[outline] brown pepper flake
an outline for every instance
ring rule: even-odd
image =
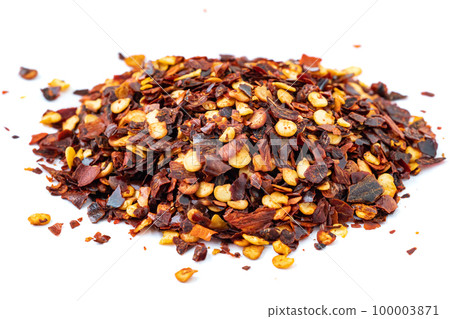
[[[412,248],[406,251],[409,255],[411,255],[418,249],[415,247]]]
[[[71,221],[70,222],[70,227],[73,229],[81,225],[80,224],[77,220],[73,220]]]
[[[40,90],[42,91],[44,97],[49,101],[52,101],[57,99],[60,95],[61,87],[48,87]]]
[[[102,244],[107,243],[110,239],[111,237],[107,235],[103,235],[99,232],[97,232],[94,236],[94,241],[100,244]]]
[[[347,201],[351,203],[359,203],[372,204],[383,194],[384,190],[382,186],[378,182],[373,175],[368,175],[359,182],[350,186],[349,189],[349,193],[347,197]]]
[[[39,168],[25,168],[24,170],[32,172],[39,175],[42,174],[43,171]]]
[[[247,271],[252,267],[250,266],[243,266],[242,269],[246,271]]]
[[[197,262],[205,260],[207,255],[207,250],[206,246],[202,243],[201,243],[196,246],[194,251],[193,260]]]
[[[38,71],[33,69],[29,69],[24,67],[21,67],[19,73],[19,74],[23,79],[30,80],[34,79],[38,75]]]
[[[55,224],[47,228],[56,236],[59,236],[62,230],[63,223],[55,223]]]

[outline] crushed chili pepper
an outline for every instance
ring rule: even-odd
[[[123,220],[132,226],[132,236],[151,227],[170,233],[178,253],[183,254],[195,247],[193,260],[203,260],[207,250],[201,241],[222,240],[221,252],[238,258],[241,253],[231,253],[228,243],[260,245],[275,243],[286,251],[297,248],[299,241],[309,236],[315,228],[323,230],[315,249],[322,249],[337,237],[330,231],[345,227],[375,229],[397,208],[400,192],[404,190],[403,180],[417,174],[424,168],[441,162],[444,158],[437,158],[437,143],[434,134],[423,118],[413,116],[394,102],[406,96],[391,91],[381,82],[366,86],[357,79],[362,70],[354,66],[343,70],[328,69],[322,66],[321,59],[304,55],[298,60],[279,62],[262,58],[253,60],[223,54],[218,60],[199,57],[187,59],[176,55],[146,62],[143,55],[127,57],[120,56],[131,70],[86,90],[79,90],[81,106],[45,112],[41,122],[58,130],[51,134],[43,133],[34,135],[30,144],[38,145],[33,152],[51,162],[59,158],[64,163],[60,170],[41,165],[58,184],[49,188],[51,194],[64,197],[80,209],[89,197],[88,217],[94,224],[104,219],[117,223]],[[108,242],[109,236],[98,233],[94,236],[96,242]]]
[[[95,242],[100,243],[98,244],[103,244],[108,242],[109,241],[111,237],[107,235],[103,235],[99,232],[97,232],[94,236],[93,238]]]
[[[13,140],[14,139],[16,139],[21,138],[17,135],[12,135]]]
[[[56,236],[59,236],[62,230],[63,223],[55,223],[55,224],[47,228]]]
[[[45,99],[49,100],[47,101],[52,101],[56,99],[60,96],[61,87],[57,86],[58,87],[47,87],[41,90]]]
[[[358,44],[354,44],[356,45],[352,45],[356,48],[360,48],[362,46]]]
[[[411,255],[418,249],[415,247],[414,247],[408,250],[407,251],[408,254]]]
[[[36,168],[25,168],[24,170],[32,172],[39,175],[43,173],[43,171],[38,167]]]
[[[75,228],[81,225],[80,224],[77,220],[72,220],[71,222],[70,220],[70,225],[73,230]]]
[[[435,95],[435,94],[430,92],[424,91],[425,92],[421,92],[421,95],[430,97],[434,97]]]
[[[248,271],[251,267],[252,266],[243,266],[242,269]]]
[[[3,93],[2,94],[4,95],[10,92],[5,90],[1,92]]]
[[[24,79],[29,80],[35,79],[38,74],[38,71],[34,69],[30,69],[23,67],[21,67],[19,71],[19,75]]]
[[[397,231],[396,230],[392,230],[388,233],[393,234]]]

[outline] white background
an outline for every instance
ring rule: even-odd
[[[450,219],[448,201],[449,162],[422,172],[405,183],[412,198],[401,200],[398,211],[378,230],[349,229],[348,236],[322,251],[314,250],[312,239],[301,242],[292,269],[279,271],[270,263],[274,253],[269,246],[259,260],[237,259],[224,255],[208,256],[206,261],[197,264],[191,260],[192,252],[179,256],[173,247],[159,246],[160,233],[151,231],[130,241],[126,224],[114,225],[105,221],[93,226],[88,220],[85,207],[79,211],[68,202],[49,195],[45,188],[48,183],[44,176],[24,171],[24,167],[36,167],[36,159],[28,145],[31,134],[47,130],[38,123],[44,110],[78,106],[78,97],[66,92],[56,101],[47,103],[39,90],[54,78],[64,79],[75,89],[88,88],[128,69],[116,56],[119,51],[125,54],[146,54],[147,58],[154,59],[167,55],[204,55],[216,57],[221,53],[278,59],[299,58],[302,53],[323,57],[323,65],[334,68],[356,65],[363,68],[362,80],[367,83],[384,81],[390,89],[410,96],[399,103],[413,114],[423,115],[438,135],[439,153],[449,152],[449,121],[448,82],[449,66],[448,32],[450,26],[444,1],[378,1],[372,7],[373,1],[259,1],[255,2],[235,1],[90,1],[86,0],[22,1],[2,1],[0,12],[0,91],[9,90],[8,94],[0,96],[1,193],[0,256],[0,318],[112,318],[134,317],[151,318],[267,318],[267,307],[333,306],[354,307],[371,312],[371,305],[439,305],[440,318],[449,318],[448,291],[449,281],[448,244]],[[27,220],[28,215],[36,212],[49,213],[53,222],[64,222],[62,234],[56,238],[44,227],[32,227]],[[174,279],[175,271],[188,266],[200,270],[188,284],[181,284]],[[113,237],[108,244],[85,243],[84,238],[98,231]],[[20,66],[39,69],[39,77],[32,81],[25,81],[17,75]],[[83,216],[82,226],[72,230],[69,221]],[[433,99],[419,93],[427,90],[437,94]],[[419,249],[411,256],[405,251],[415,246]],[[243,265],[251,265],[250,271],[241,270]],[[13,141],[13,133],[21,138]]]

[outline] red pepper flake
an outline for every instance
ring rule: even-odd
[[[43,95],[48,101],[52,101],[56,99],[60,96],[61,87],[57,86],[59,87],[49,87],[42,89],[41,90],[43,94]]]
[[[77,222],[82,222],[83,218],[84,217],[81,217],[77,219],[79,221]]]
[[[414,247],[408,250],[407,251],[408,254],[411,255],[418,249],[415,247]]]
[[[20,137],[17,135],[13,135],[12,137],[13,139],[17,139]]]
[[[440,130],[443,128],[439,126],[438,125],[437,129]]]
[[[420,112],[425,113],[427,112],[424,110],[420,110]]]
[[[94,241],[100,244],[102,244],[107,243],[110,239],[111,237],[107,235],[103,235],[99,232],[97,232],[94,236]]]
[[[251,267],[252,266],[243,266],[242,269],[248,271]]]
[[[146,250],[147,250],[146,246],[144,246],[143,249]]]
[[[75,95],[84,96],[89,94],[89,90],[87,89],[78,89],[80,90],[76,90],[72,93]]]
[[[359,48],[362,46],[358,44],[356,44],[352,46],[354,46],[354,48]]]
[[[59,236],[62,230],[63,223],[55,223],[55,224],[47,228],[56,236]]]
[[[72,220],[71,222],[70,220],[70,225],[73,230],[75,228],[81,225],[80,224],[77,220]]]
[[[364,229],[367,230],[372,230],[380,227],[380,224],[378,222],[367,220],[365,220],[364,223]]]
[[[48,136],[48,133],[41,133],[33,135],[32,134],[31,142],[30,140],[29,145],[37,144],[39,142],[43,139]]]
[[[85,240],[85,242],[89,242],[94,238],[92,237],[86,237]]]
[[[421,95],[430,97],[434,97],[435,95],[435,94],[430,92],[424,91],[425,92],[421,92]]]
[[[43,171],[39,168],[26,168],[23,170],[28,171],[29,171],[39,175],[40,173],[41,175]]]
[[[396,230],[392,230],[388,233],[393,234],[397,231]]]
[[[326,246],[325,244],[317,243],[315,243],[314,246],[316,250],[321,250],[325,248]]]
[[[400,197],[403,199],[407,198],[410,198],[410,194],[408,193],[405,194]]]
[[[19,75],[24,79],[29,80],[35,79],[38,74],[38,71],[34,69],[30,69],[23,67],[21,67],[19,71]]]
[[[8,131],[9,133],[10,129],[9,128],[5,127],[4,127],[6,131]]]
[[[417,234],[419,234],[418,230],[416,233]]]
[[[351,224],[351,227],[354,228],[361,228],[362,227],[361,224]]]
[[[2,93],[3,95],[9,93],[9,91],[2,91]]]

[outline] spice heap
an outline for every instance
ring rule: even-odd
[[[367,86],[356,79],[362,70],[354,66],[341,71],[322,67],[320,59],[303,55],[301,59],[282,62],[264,59],[251,60],[226,56],[216,59],[170,56],[154,61],[145,62],[145,56],[123,57],[132,70],[107,80],[88,91],[82,91],[81,106],[46,112],[40,122],[58,129],[58,133],[34,135],[31,143],[39,146],[33,152],[49,161],[60,159],[64,165],[58,170],[42,165],[58,183],[47,188],[52,195],[58,195],[80,208],[91,198],[87,213],[92,223],[96,223],[102,219],[125,221],[134,227],[130,232],[133,236],[151,227],[164,232],[160,244],[175,244],[180,255],[195,246],[194,261],[203,260],[208,252],[203,242],[218,239],[224,242],[223,253],[231,254],[225,243],[234,243],[244,248],[243,255],[256,260],[270,243],[278,254],[272,261],[277,268],[288,268],[295,260],[286,257],[314,228],[318,228],[316,249],[333,243],[337,235],[345,237],[349,223],[363,224],[372,229],[396,209],[403,186],[402,180],[418,173],[423,167],[440,162],[444,158],[436,158],[437,145],[434,134],[423,118],[414,116],[391,101],[405,97],[389,90],[382,82]]]

